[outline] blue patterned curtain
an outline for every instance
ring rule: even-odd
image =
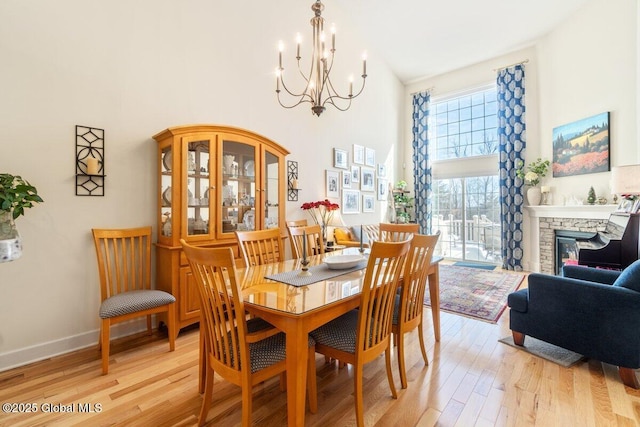
[[[523,254],[522,247],[522,226],[523,218],[522,209],[524,200],[523,195],[523,181],[516,177],[516,168],[523,159],[526,145],[525,84],[524,66],[521,64],[498,71],[497,77],[498,117],[499,159],[502,235],[502,267],[509,270],[521,271]]]
[[[431,234],[431,228],[432,211],[431,204],[431,186],[432,178],[428,150],[428,129],[429,107],[430,94],[427,91],[413,95],[413,125],[412,129],[413,135],[413,164],[414,178],[415,208],[416,220],[420,228],[420,233],[425,234]]]

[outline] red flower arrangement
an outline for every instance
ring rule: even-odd
[[[322,201],[310,202],[303,203],[301,207],[304,210],[308,211],[315,223],[322,227],[323,235],[326,239],[326,225],[328,225],[334,214],[340,207],[337,203],[333,203],[326,199]]]

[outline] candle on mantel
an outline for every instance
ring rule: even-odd
[[[86,158],[87,166],[86,170],[88,175],[97,175],[99,170],[99,166],[97,158],[91,157]]]
[[[548,186],[541,186],[541,193],[549,193],[550,191],[550,187]]]

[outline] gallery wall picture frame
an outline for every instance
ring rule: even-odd
[[[553,158],[552,167],[553,177],[561,177],[595,173],[606,172],[610,170],[610,141],[609,124],[610,112],[605,112],[554,128],[552,133],[553,143]]]
[[[351,177],[352,175],[351,182],[354,183],[358,183],[359,185],[360,179],[360,167],[355,165],[352,165],[351,168]]]
[[[386,165],[384,164],[378,164],[377,167],[377,174],[378,178],[386,178],[387,173],[386,170]]]
[[[356,214],[360,213],[360,199],[361,201],[360,191],[356,190],[346,189],[342,191],[343,195],[342,200],[342,214]]]
[[[363,200],[362,205],[362,212],[365,213],[369,213],[374,212],[375,200],[375,199],[374,195],[363,194],[362,196]]]
[[[377,196],[377,200],[382,201],[386,200],[388,196],[388,180],[386,179],[378,179],[377,191],[376,192]]]
[[[334,148],[334,162],[333,166],[337,168],[343,169],[347,169],[348,167],[348,154],[346,150],[338,149],[339,148]]]
[[[326,170],[326,198],[339,198],[339,171]]]
[[[361,191],[367,191],[371,192],[375,191],[375,171],[373,168],[361,167],[361,180],[360,187]]]
[[[353,163],[360,164],[364,164],[365,162],[365,147],[360,145],[354,144],[353,145]]]
[[[342,188],[351,188],[351,172],[348,170],[342,172]]]
[[[368,166],[374,167],[376,166],[375,157],[375,150],[370,148],[365,148],[365,164]]]

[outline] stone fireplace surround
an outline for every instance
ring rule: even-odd
[[[543,205],[541,206],[525,206],[525,212],[529,215],[530,255],[530,261],[529,270],[533,272],[540,272],[554,275],[555,251],[555,230],[565,230],[591,232],[603,231],[610,214],[616,210],[616,205],[589,205],[567,206]]]

